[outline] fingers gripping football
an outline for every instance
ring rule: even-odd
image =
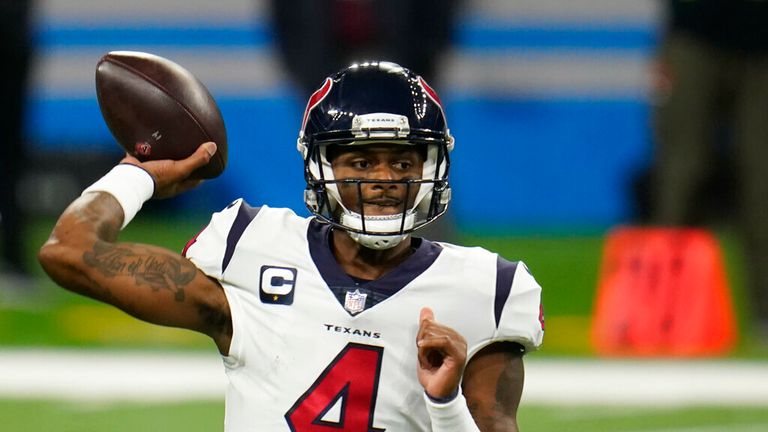
[[[155,192],[152,198],[165,198],[174,196],[184,192],[200,184],[202,180],[189,177],[196,169],[206,165],[217,151],[217,147],[215,143],[211,142],[201,144],[194,153],[185,159],[177,160],[169,160],[171,159],[141,162],[129,154],[120,162],[133,164],[141,167],[147,171],[153,178],[155,182]]]
[[[461,380],[467,356],[467,344],[465,339],[455,330],[436,321],[432,310],[428,308],[422,308],[420,315],[420,323],[416,341],[418,352],[418,378],[428,395],[434,398],[444,398],[453,395],[457,390]]]

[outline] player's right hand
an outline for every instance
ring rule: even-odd
[[[144,169],[153,177],[155,184],[155,190],[153,198],[166,198],[175,196],[195,187],[203,181],[199,179],[190,179],[189,176],[197,169],[207,164],[211,159],[217,150],[216,144],[212,142],[207,142],[200,145],[194,153],[185,159],[181,160],[160,160],[141,162],[131,155],[127,155],[121,162],[136,165]]]

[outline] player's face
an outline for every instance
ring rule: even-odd
[[[369,216],[398,214],[413,206],[418,189],[418,184],[413,184],[409,187],[402,183],[388,183],[375,181],[400,181],[406,179],[420,179],[423,170],[424,158],[416,148],[400,144],[378,144],[374,145],[354,146],[339,148],[331,158],[331,163],[335,179],[339,180],[356,179],[372,181],[360,184],[352,183],[339,183],[338,188],[345,207],[355,212]]]

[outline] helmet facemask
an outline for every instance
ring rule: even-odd
[[[366,179],[335,179],[328,150],[330,143],[318,143],[308,146],[311,150],[305,159],[305,175],[308,187],[305,193],[305,201],[309,209],[320,219],[347,231],[354,240],[369,248],[380,250],[396,246],[412,232],[429,224],[446,211],[450,196],[447,174],[449,164],[447,150],[445,144],[434,142],[420,142],[377,140],[373,141],[355,141],[344,144],[334,143],[343,149],[360,145],[391,144],[426,148],[422,172],[420,178],[405,178],[401,180]],[[400,212],[390,215],[365,215],[363,187],[372,184],[380,185],[395,184],[402,185],[405,191]],[[350,187],[356,192],[356,199],[346,203],[342,197],[341,188],[345,189],[348,197]]]

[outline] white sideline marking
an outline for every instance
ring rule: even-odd
[[[579,405],[638,405],[659,406],[682,405],[736,405],[768,406],[768,362],[717,360],[675,361],[641,360],[585,360],[537,358],[534,354],[526,359],[524,403]],[[40,398],[101,401],[134,400],[180,401],[185,400],[223,400],[226,380],[221,359],[215,353],[108,351],[30,349],[26,350],[0,350],[0,398]]]
[[[0,397],[11,398],[46,398],[102,401],[107,400],[178,400],[223,399],[226,382],[223,366],[219,356],[194,353],[158,353],[142,352],[63,350],[14,350],[0,352]]]
[[[524,401],[547,404],[585,404],[666,406],[675,405],[735,405],[768,406],[768,362],[723,360],[611,360],[537,359],[533,356],[526,359]]]

